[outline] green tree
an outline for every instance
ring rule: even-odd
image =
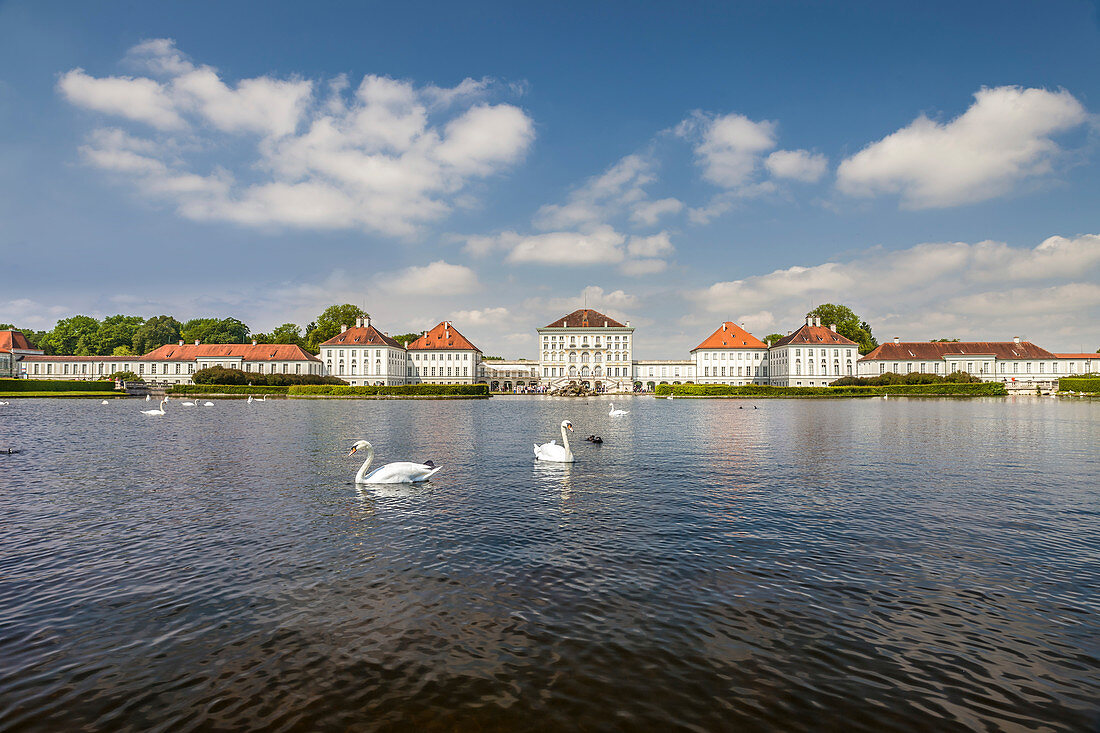
[[[297,343],[299,347],[304,342],[301,339],[301,327],[296,324],[285,324],[273,329],[271,333],[253,333],[252,337],[259,343]]]
[[[163,345],[178,341],[181,337],[181,323],[171,316],[159,315],[148,319],[139,327],[135,331],[132,341],[132,351],[139,355],[147,353]]]
[[[115,349],[125,346],[128,350],[132,344],[135,333],[146,321],[142,316],[127,316],[119,314],[105,318],[88,344],[91,350],[89,354],[100,355],[109,355],[114,353]]]
[[[199,340],[203,343],[222,343],[226,344],[237,343],[248,343],[250,339],[250,330],[246,324],[232,317],[223,319],[209,318],[192,319],[183,324],[180,330],[181,336],[185,341]]]
[[[776,333],[772,333],[764,338],[765,343],[771,342],[773,345],[779,340],[784,337],[782,334]]]
[[[78,315],[65,319],[59,320],[55,326],[43,339],[43,348],[53,354],[66,355],[91,355],[95,335],[100,325],[98,320],[88,316]]]
[[[115,347],[111,353],[111,355],[116,356],[137,356],[129,345],[120,345]]]
[[[823,304],[808,312],[807,316],[820,317],[823,325],[836,325],[837,333],[859,344],[859,354],[866,354],[878,346],[877,340],[873,337],[870,326],[848,307],[843,305],[829,304]]]
[[[422,334],[418,332],[416,333],[409,333],[392,336],[392,338],[403,345],[419,339]]]
[[[366,318],[370,315],[358,306],[350,304],[333,305],[325,309],[317,318],[314,328],[308,331],[306,335],[307,348],[314,353],[319,352],[319,345],[325,341],[339,334],[341,325],[348,326],[353,326],[357,318]]]
[[[934,343],[951,343],[958,342],[961,340],[957,338],[952,339],[950,338],[942,338],[938,339],[933,339],[929,342]]]

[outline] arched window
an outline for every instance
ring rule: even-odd
[[[581,357],[581,362],[584,363],[588,363],[589,361],[589,354],[586,352],[582,352]]]
[[[582,377],[586,377],[590,375],[589,368],[585,366],[581,368],[581,373],[580,371]]]
[[[572,366],[570,366],[568,372],[568,376],[573,377],[577,376],[577,371],[576,367]]]
[[[577,356],[575,352],[570,352],[569,357],[569,359],[568,359],[570,363],[576,363],[577,359]]]

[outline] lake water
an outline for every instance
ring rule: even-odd
[[[0,446],[24,451],[0,457],[0,729],[7,730],[653,730],[1097,730],[1100,725],[1100,401],[1051,399],[621,400],[629,415],[610,419],[607,400],[506,397],[480,401],[218,401],[211,409],[169,405],[166,417],[142,416],[149,403],[127,400],[13,400],[0,416]],[[351,480],[361,460],[345,454],[360,437],[373,442],[380,461],[432,459],[444,468],[426,485],[357,488]],[[573,466],[535,464],[531,443],[555,438],[566,417],[575,424]],[[592,432],[605,438],[599,447],[580,440]]]

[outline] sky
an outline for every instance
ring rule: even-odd
[[[820,302],[846,303],[869,323],[879,340],[1008,340],[1016,335],[1058,352],[1096,351],[1100,344],[1100,17],[1096,2],[1042,2],[442,3],[0,2],[0,321],[43,330],[73,314],[240,318],[260,333],[287,321],[305,325],[330,303],[357,303],[390,334],[424,330],[447,318],[487,354],[536,358],[536,329],[585,304],[635,326],[636,358],[682,358],[725,320],[741,322],[757,336],[791,331]]]

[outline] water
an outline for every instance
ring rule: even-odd
[[[0,730],[563,730],[1096,730],[1100,724],[1100,492],[1096,485],[1100,403],[1051,399],[766,401],[625,400],[625,417],[609,418],[607,400],[496,398],[488,401],[218,401],[213,409],[170,406],[164,418],[139,415],[149,405],[130,400],[13,400],[0,417],[0,444],[25,450],[0,457]],[[360,461],[345,454],[359,437],[372,441],[382,461],[431,459],[444,467],[428,485],[357,488],[350,482]],[[575,466],[535,464],[531,444],[551,439],[565,417],[574,421]],[[605,438],[601,447],[580,440],[592,432]]]

